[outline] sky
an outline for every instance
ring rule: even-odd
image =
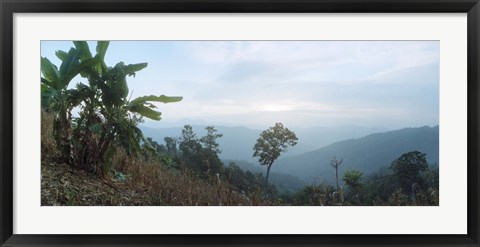
[[[162,121],[146,120],[143,125],[151,127],[172,127],[186,124],[240,126],[264,129],[281,121],[285,126],[294,128],[349,126],[380,127],[391,129],[429,125],[434,126],[439,124],[439,68],[440,58],[438,41],[111,41],[105,58],[107,65],[112,66],[121,61],[127,64],[147,62],[148,67],[127,79],[132,99],[139,96],[152,95],[184,96],[182,103],[156,104],[162,113]],[[41,41],[41,56],[46,57],[59,66],[60,62],[55,56],[55,50],[67,51],[74,45],[68,41]],[[71,82],[70,87],[85,79],[78,77]],[[89,42],[91,51],[95,55],[95,42]]]

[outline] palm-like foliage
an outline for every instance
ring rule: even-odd
[[[42,58],[42,106],[58,113],[61,120],[60,125],[63,130],[58,132],[59,138],[63,138],[62,144],[70,148],[63,153],[69,162],[95,173],[103,174],[105,164],[109,164],[109,158],[115,149],[114,144],[122,147],[130,154],[136,154],[144,147],[151,147],[137,126],[144,116],[154,120],[160,120],[161,113],[157,111],[153,102],[170,103],[182,101],[182,97],[157,96],[153,95],[140,97],[130,101],[126,99],[129,92],[126,78],[147,67],[147,63],[130,64],[126,65],[121,61],[111,68],[104,63],[104,58],[109,45],[109,41],[98,41],[96,48],[96,55],[92,56],[87,41],[73,41],[75,48],[71,48],[69,52],[58,51],[56,55],[63,62],[59,69],[46,58]],[[67,89],[69,82],[77,75],[87,79],[89,84],[78,83],[75,89]],[[79,117],[71,121],[71,110],[76,106],[80,107]],[[74,128],[70,129],[72,121]]]
[[[70,153],[70,147],[69,142],[71,138],[70,133],[71,112],[74,107],[78,105],[79,101],[73,96],[75,92],[67,88],[72,79],[89,67],[98,65],[101,60],[98,56],[80,60],[85,50],[83,49],[72,48],[67,52],[60,51],[56,53],[57,57],[62,61],[60,67],[55,66],[51,61],[44,57],[41,58],[41,70],[43,77],[41,77],[41,104],[43,108],[55,112],[54,127],[54,133],[57,144],[61,151],[63,158],[67,158]]]

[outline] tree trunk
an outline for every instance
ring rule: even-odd
[[[269,166],[268,164],[266,177],[265,188],[265,200],[269,199],[268,198],[268,180],[270,169],[272,164],[270,164]]]
[[[338,165],[336,168],[336,190],[338,191],[339,190],[338,177]]]

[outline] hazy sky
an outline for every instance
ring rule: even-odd
[[[392,128],[413,127],[427,125],[437,125],[439,120],[439,42],[434,41],[204,41],[112,41],[106,55],[107,65],[112,66],[121,61],[128,63],[148,62],[148,67],[127,80],[134,97],[153,94],[158,95],[184,96],[182,103],[168,104],[158,104],[163,119],[159,122],[145,121],[146,126],[164,127],[189,123],[193,124],[242,125],[259,128],[265,128],[281,121],[288,127],[336,126],[342,125],[369,126]],[[60,62],[54,55],[56,50],[67,50],[74,45],[70,42],[42,41],[42,54],[59,66]],[[90,42],[92,53],[95,49],[95,42]],[[77,77],[71,85],[81,80]]]

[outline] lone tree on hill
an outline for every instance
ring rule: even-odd
[[[330,162],[330,164],[336,171],[336,189],[338,192],[339,188],[339,184],[338,180],[339,182],[338,175],[338,168],[341,164],[344,161],[342,160],[337,160],[335,156]]]
[[[267,171],[265,183],[265,198],[267,198],[268,189],[267,191],[269,173],[272,165],[275,160],[279,157],[281,153],[286,151],[289,146],[296,146],[298,139],[295,134],[295,133],[284,127],[282,123],[276,123],[274,127],[270,127],[270,128],[260,133],[260,137],[257,141],[253,148],[254,152],[253,157],[259,157],[259,161],[261,165],[267,165]]]

